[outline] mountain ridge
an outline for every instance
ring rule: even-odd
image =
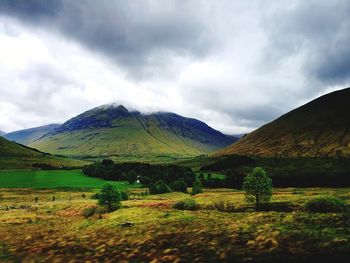
[[[203,122],[192,118],[187,118],[171,112],[160,112],[145,114],[135,111],[130,111],[122,105],[103,105],[84,112],[70,119],[41,138],[29,144],[29,146],[48,152],[56,154],[71,155],[86,155],[97,156],[120,155],[166,155],[191,156],[203,154],[207,154],[230,144],[237,139],[232,136],[226,135],[212,128]]]
[[[16,131],[5,134],[3,137],[11,141],[13,141],[24,145],[28,145],[56,128],[60,126],[60,124],[49,124],[47,125],[30,128]]]
[[[347,115],[350,109],[350,88],[347,88],[329,93],[319,97],[281,116],[275,120],[261,127],[245,136],[232,145],[216,153],[215,155],[228,155],[232,154],[281,157],[350,157],[350,120]]]

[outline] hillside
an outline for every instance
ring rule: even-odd
[[[59,126],[59,124],[51,124],[47,125],[33,128],[16,131],[8,133],[5,135],[3,137],[11,141],[15,141],[16,142],[24,145],[28,145],[39,138],[53,130]]]
[[[87,163],[76,160],[72,160],[51,156],[41,152],[25,147],[0,137],[0,170],[19,169],[24,169],[33,168],[33,164],[46,164],[57,167],[64,166],[82,166]]]
[[[85,112],[69,120],[48,134],[30,144],[30,146],[46,152],[65,155],[86,156],[158,156],[162,155],[173,156],[191,156],[209,153],[229,145],[237,139],[231,136],[225,135],[220,132],[213,129],[204,123],[197,120],[183,117],[172,113],[164,113],[142,114],[136,111],[130,112],[124,106],[105,105]]]
[[[6,134],[6,133],[0,130],[0,136],[2,136]]]
[[[270,123],[265,125],[240,139],[239,141],[219,152],[215,155],[226,155],[235,154],[265,156],[298,157],[313,157],[317,156],[322,157],[350,157],[350,119],[348,115],[350,111],[350,87],[324,95],[282,116]]]

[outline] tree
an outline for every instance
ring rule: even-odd
[[[197,179],[193,184],[192,191],[192,193],[190,194],[195,195],[201,193],[203,193],[203,188],[202,183],[201,181]]]
[[[106,184],[102,187],[101,191],[98,196],[98,203],[101,205],[106,207],[109,213],[110,212],[115,211],[121,207],[120,198],[120,194],[116,188],[116,187],[110,184]]]
[[[177,180],[179,181],[175,181],[169,184],[170,187],[172,191],[176,191],[186,193],[188,193],[187,188],[187,186],[183,180]]]
[[[131,184],[135,183],[135,182],[137,179],[137,175],[135,171],[134,170],[130,170],[127,175],[127,181]]]
[[[158,194],[167,193],[171,192],[171,190],[169,186],[162,180],[161,180],[157,182]]]
[[[149,186],[149,194],[158,194],[158,188],[156,184],[152,183],[150,183]]]
[[[265,170],[264,169],[260,167],[255,167],[252,172],[245,177],[244,180],[242,189],[246,192],[246,198],[248,202],[252,202],[255,203],[256,209],[258,209],[260,204],[265,202],[269,202],[271,198],[272,194],[272,181]]]

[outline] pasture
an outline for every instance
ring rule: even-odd
[[[87,208],[95,207],[97,202],[90,197],[97,191],[93,189],[31,189],[1,188],[0,193],[0,261],[5,262],[80,262],[84,261],[101,262],[179,262],[301,262],[329,260],[333,262],[349,260],[350,242],[350,213],[312,213],[304,210],[304,203],[317,196],[328,195],[338,196],[349,203],[350,193],[349,188],[333,188],[275,189],[270,211],[257,211],[246,205],[243,191],[228,189],[205,189],[203,194],[192,196],[181,193],[172,193],[157,195],[145,195],[146,188],[128,188],[129,200],[122,202],[123,208],[109,214],[98,214],[87,217],[83,214]],[[191,197],[201,206],[198,211],[188,211],[173,209],[173,203]],[[79,183],[80,174],[76,171],[71,180],[72,185]],[[292,210],[284,209],[274,209],[274,204],[287,204]],[[85,186],[99,187],[100,182],[87,180]],[[131,226],[124,226],[124,222],[132,222]],[[46,185],[53,186],[53,182]]]
[[[98,178],[88,177],[83,174],[81,170],[14,170],[10,171],[0,171],[0,188],[38,188],[36,189],[45,188],[99,188],[107,182],[116,185],[118,189],[123,190],[127,189],[131,187],[137,187],[137,184],[131,185],[127,182],[106,181]]]

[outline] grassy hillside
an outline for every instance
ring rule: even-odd
[[[0,170],[17,169],[28,169],[33,167],[33,164],[46,164],[57,167],[64,166],[82,166],[87,163],[82,161],[77,160],[73,160],[51,156],[41,152],[33,150],[28,148],[9,141],[1,137],[0,138]]]
[[[106,106],[93,109],[82,114],[68,121],[49,134],[31,143],[30,146],[46,152],[65,155],[84,156],[91,156],[95,157],[102,156],[137,156],[141,157],[166,155],[182,157],[199,155],[209,153],[226,146],[235,141],[234,137],[225,135],[211,128],[204,123],[197,120],[185,118],[175,114],[169,113],[159,113],[147,115],[143,115],[138,112],[130,112],[122,106],[117,107],[111,106]]]
[[[255,131],[245,136],[237,142],[221,151],[216,155],[227,155],[234,154],[268,156],[293,157],[312,157],[316,156],[345,157],[350,157],[350,119],[348,115],[350,108],[350,88],[346,88],[323,96],[284,115],[272,122],[263,126]]]
[[[16,142],[24,145],[28,145],[59,126],[59,124],[51,124],[47,125],[33,128],[16,131],[7,134],[3,136],[5,138],[11,141],[15,141]]]

